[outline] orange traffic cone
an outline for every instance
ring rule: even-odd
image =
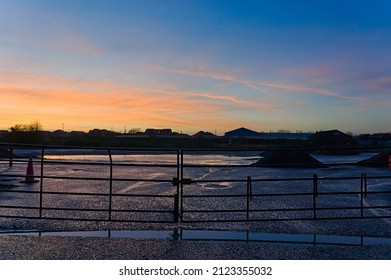
[[[29,160],[26,173],[25,180],[21,181],[21,183],[35,183],[39,181],[34,178],[34,174],[32,158],[33,157],[29,156]]]

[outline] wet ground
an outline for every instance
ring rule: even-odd
[[[258,154],[234,155],[185,155],[184,178],[191,178],[195,183],[184,186],[183,207],[190,212],[184,213],[183,223],[142,223],[118,222],[127,220],[173,220],[174,195],[177,191],[171,180],[179,174],[175,165],[177,154],[159,155],[154,154],[136,155],[116,155],[112,158],[117,165],[113,166],[113,175],[112,194],[118,195],[109,202],[110,176],[109,158],[105,155],[74,155],[66,154],[45,156],[43,183],[29,184],[20,183],[26,170],[27,162],[15,162],[13,167],[9,167],[7,161],[0,162],[0,215],[9,217],[0,219],[0,247],[2,259],[29,258],[102,259],[109,258],[198,258],[252,258],[281,259],[331,258],[388,259],[390,255],[391,220],[377,217],[390,215],[390,208],[365,209],[366,219],[355,219],[361,214],[359,209],[350,209],[338,211],[324,210],[317,212],[317,217],[347,216],[352,215],[353,219],[333,220],[306,220],[267,222],[255,221],[260,219],[312,217],[313,211],[287,211],[286,209],[298,207],[311,208],[313,204],[313,174],[322,179],[318,184],[317,206],[325,208],[345,207],[375,206],[390,205],[390,194],[379,193],[391,190],[390,170],[386,169],[340,165],[319,169],[290,169],[241,167],[257,160]],[[247,206],[247,187],[246,180],[249,175],[253,179],[251,209],[274,211],[250,212],[250,222],[193,222],[199,220],[246,219],[247,213],[202,213],[193,211],[237,209],[243,212]],[[336,163],[357,161],[368,155],[349,157],[318,157],[321,161]],[[361,196],[360,176],[364,173],[368,178],[367,183],[368,191],[379,192]],[[66,247],[75,246],[89,247],[82,253],[65,251]],[[294,194],[299,192],[310,194],[301,196],[256,196],[270,193],[277,194]],[[116,222],[107,222],[109,203],[117,211],[111,215]],[[41,176],[40,159],[35,159],[34,166],[35,176]],[[40,215],[39,209],[33,209],[41,204],[45,209],[41,214],[45,219],[29,219]],[[128,247],[120,248],[122,244],[132,245],[140,254],[130,253]],[[63,220],[62,219],[84,218],[98,220],[87,222]],[[150,247],[150,241],[157,246],[150,252],[143,252],[142,246]],[[168,212],[160,214],[141,212],[150,209]],[[200,248],[216,250],[212,254],[200,253]],[[293,178],[288,181],[267,181],[272,178]],[[239,195],[239,197],[212,197],[220,195]],[[125,194],[142,195],[151,197],[129,197]],[[336,197],[327,194],[331,192],[343,192]],[[207,199],[192,196],[205,195],[212,196]],[[168,166],[149,167],[150,163]],[[46,193],[41,197],[38,191],[42,188]],[[163,198],[152,197],[156,194],[168,196]],[[31,217],[27,219],[12,218],[13,216]],[[71,211],[62,209],[71,207],[79,210]],[[192,166],[193,164],[210,165],[216,166]],[[126,212],[121,210],[136,210],[140,212]],[[186,248],[194,252],[183,253]],[[17,209],[13,206],[32,208]],[[83,211],[92,207],[95,211]],[[17,236],[9,234],[19,232]],[[58,248],[53,252],[56,243]]]

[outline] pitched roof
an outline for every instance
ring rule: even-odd
[[[242,127],[231,131],[226,132],[225,135],[227,137],[259,137],[260,134],[258,132]]]

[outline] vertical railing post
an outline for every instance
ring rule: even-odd
[[[360,202],[361,218],[365,217],[364,216],[364,196],[368,195],[367,194],[367,178],[365,173],[363,173],[361,174],[360,183],[361,183],[360,186],[361,191],[360,192]]]
[[[364,195],[365,197],[367,194],[367,177],[365,173],[362,173],[361,176],[361,188]]]
[[[249,221],[250,207],[250,201],[252,198],[252,183],[251,176],[248,176],[247,179],[247,200],[246,209],[247,209],[246,213],[246,217],[247,221]]]
[[[44,146],[42,146],[41,155],[41,164],[40,169],[41,167],[40,178],[40,199],[39,214],[39,218],[42,218],[43,199],[43,182],[44,164],[44,150],[45,150]]]
[[[313,177],[313,218],[316,219],[317,219],[316,210],[316,200],[318,193],[318,178],[317,174],[314,174]]]
[[[13,153],[14,155],[13,150],[13,143],[10,143],[9,148],[9,166],[12,167],[13,165]]]
[[[178,223],[179,221],[179,196],[178,194],[174,194],[174,223]]]
[[[362,219],[363,217],[363,200],[364,192],[363,188],[362,177],[361,180],[360,195],[360,215]]]
[[[179,221],[179,217],[181,217],[182,216],[181,209],[179,206],[180,205],[180,201],[182,201],[182,195],[181,195],[179,182],[180,178],[180,170],[181,166],[180,161],[180,151],[178,150],[176,151],[177,155],[177,179],[178,181],[176,185],[177,188],[176,193],[175,202],[177,206],[176,213],[177,217],[175,222],[178,223]],[[175,215],[174,216],[175,218]]]
[[[184,169],[183,165],[184,163],[183,150],[180,150],[180,177],[178,178],[180,182],[178,185],[180,184],[180,203],[181,221],[183,218],[184,203],[183,194],[183,185]]]
[[[109,215],[108,220],[111,221],[112,217],[112,201],[113,183],[113,163],[112,158],[111,151],[112,150],[108,149],[108,153],[110,162],[110,177],[109,194]]]

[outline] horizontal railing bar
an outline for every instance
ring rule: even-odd
[[[245,198],[248,196],[244,194],[242,195],[184,195],[183,198],[204,198],[202,197],[209,198],[221,198],[236,197],[240,197]],[[314,194],[310,193],[303,193],[301,194],[268,194],[262,195],[256,194],[252,194],[252,197],[263,197],[282,196],[311,196]]]
[[[112,196],[115,197],[149,197],[166,198],[174,198],[175,196],[175,194],[171,195],[167,195],[153,194],[119,194],[113,193]]]
[[[361,244],[359,243],[346,243],[340,242],[336,243],[330,242],[308,241],[300,241],[278,240],[259,239],[245,238],[240,239],[226,238],[228,239],[220,238],[183,238],[180,240],[193,241],[198,241],[219,242],[233,242],[260,243],[281,244],[288,244],[309,245],[328,245],[349,246],[347,247],[361,246]]]
[[[228,210],[224,209],[210,210],[189,210],[183,209],[182,213],[228,213],[265,212],[272,212],[295,211],[312,211],[314,208],[274,208],[272,209],[252,209],[248,210],[244,209],[232,209]],[[41,209],[51,211],[74,211],[87,212],[91,211],[102,212],[108,212],[108,209],[86,208],[73,208],[51,207],[36,207],[22,206],[2,205],[0,208],[13,209],[37,210]],[[386,209],[391,208],[391,205],[383,205],[381,206],[365,206],[361,208],[360,206],[354,207],[320,207],[315,210],[327,211],[334,210],[358,210],[362,209],[366,210],[377,209]],[[137,209],[112,209],[113,212],[126,212],[130,213],[134,212],[153,213],[172,213],[172,210],[166,210],[144,209],[143,210]]]
[[[105,181],[109,181],[109,178],[99,177],[84,177],[62,176],[57,176],[45,175],[41,178],[48,179],[58,179],[81,180],[88,180]],[[113,178],[112,181],[147,182],[163,182],[172,183],[172,178],[168,179],[154,179],[120,178]],[[277,179],[252,179],[252,182],[272,182],[295,181],[312,181],[313,178],[308,177],[306,178],[289,178],[281,179],[283,178]],[[228,179],[194,180],[192,178],[191,183],[212,183],[235,182],[248,182],[244,179]],[[318,177],[318,181],[335,180],[360,180],[362,177],[346,177],[330,178],[326,178]],[[24,174],[0,174],[0,177],[14,177],[12,178],[20,177],[24,177]],[[391,178],[391,176],[386,176],[378,177],[380,176],[372,177],[367,176],[367,179],[387,179]]]
[[[106,219],[102,219],[82,218],[76,218],[56,217],[44,217],[24,216],[24,217],[12,215],[0,215],[1,218],[11,218],[24,219],[45,220],[54,220],[71,221],[75,221],[96,222],[108,222],[108,220]],[[172,224],[173,222],[174,221],[160,220],[136,220],[116,219],[111,219],[110,222],[119,222],[140,223],[161,223]]]
[[[172,178],[170,179],[137,179],[131,178],[133,179],[121,178],[113,178],[112,181],[123,182],[148,182],[167,183],[172,183]],[[79,180],[99,181],[110,181],[110,179],[108,178],[85,177],[71,177],[51,176],[43,176],[43,178],[48,179],[60,179]]]
[[[386,146],[382,146],[348,147],[295,147],[286,147],[272,148],[268,147],[256,148],[248,149],[250,148],[233,148],[235,147],[229,149],[225,148],[201,149],[195,148],[190,148],[182,149],[183,155],[191,155],[200,153],[205,152],[211,153],[216,152],[232,152],[230,153],[239,152],[255,152],[278,151],[290,151],[294,150],[303,151],[334,151],[341,150],[339,151],[352,150],[359,150],[357,151],[366,150],[380,150],[389,149],[391,148]]]
[[[110,164],[109,160],[106,162],[99,162],[79,161],[74,161],[70,162],[64,161],[56,161],[45,159],[45,165],[60,165],[58,164],[65,165],[95,165],[106,166],[110,166]],[[150,167],[169,168],[173,168],[178,166],[175,164],[152,164],[132,163],[113,163],[112,166],[134,167]],[[41,161],[36,161],[37,163]],[[27,161],[22,161],[25,162]]]
[[[110,166],[109,160],[106,162],[79,161],[66,162],[68,161],[44,159],[45,164],[51,165],[55,165],[59,164],[64,165],[80,165],[103,166]],[[210,167],[221,168],[260,168],[259,166],[248,164],[250,165],[245,165],[241,164],[237,165],[221,164],[184,164],[183,167],[186,168],[206,168]],[[178,166],[175,164],[152,164],[130,163],[113,163],[113,166],[134,167],[150,167],[169,168],[173,168]],[[351,162],[346,162],[344,163],[326,163],[324,164],[330,167],[335,166],[343,166],[347,165],[354,166],[363,166],[359,163]],[[13,159],[13,163],[24,163],[28,162],[28,159]],[[371,165],[377,166],[381,164],[385,165],[389,163],[387,160],[383,162],[377,162]],[[276,164],[275,167],[283,167],[285,164]],[[33,162],[39,163],[41,160],[33,160]],[[305,166],[303,165],[297,164],[296,167]],[[385,178],[390,178],[391,176],[385,176]],[[273,165],[269,165],[268,167],[273,167]],[[371,166],[370,162],[367,166]],[[328,178],[332,180],[336,178]],[[291,167],[291,165],[286,165]],[[3,161],[6,162],[6,160]]]
[[[241,219],[243,220],[235,219],[230,219],[198,220],[187,220],[183,218],[182,219],[182,223],[209,223],[230,222],[247,222],[245,223],[252,222],[268,222],[289,221],[304,221],[325,220],[338,220],[355,219],[353,220],[360,219],[370,219],[387,218],[391,218],[391,215],[387,216],[366,216],[364,217],[356,216],[330,217],[315,217],[317,218],[312,217],[290,218],[284,218],[262,219]]]
[[[309,192],[307,193],[262,193],[264,194],[254,193],[253,192],[252,197],[261,197],[282,196],[310,196],[314,194]],[[247,197],[247,194],[242,194],[222,195],[217,194],[213,195],[184,195],[181,197],[186,198],[193,198],[212,197],[216,198],[221,197]],[[357,195],[361,194],[361,191],[353,191],[349,192],[345,191],[347,192],[318,192],[317,195],[332,195],[336,196],[341,195]],[[366,193],[367,195],[372,194],[387,194],[391,193],[391,191],[367,191]]]
[[[113,212],[120,213],[124,212],[125,213],[173,213],[173,210],[153,210],[155,209],[147,210],[140,210],[134,209],[130,210],[122,209],[114,209],[110,210]]]
[[[71,211],[84,212],[107,212],[110,210],[109,209],[87,208],[80,208],[58,207],[41,207],[43,208],[37,207],[22,206],[2,205],[4,206],[0,206],[0,208],[11,209],[32,210],[40,210],[40,209],[48,211],[66,211],[73,212]],[[124,210],[118,209],[113,209],[110,211],[117,212],[122,212],[131,213],[135,212],[135,213],[139,212],[146,213],[170,213],[174,212],[171,210],[167,210],[145,209],[122,209]],[[22,216],[18,216],[21,217],[22,219]]]
[[[62,180],[63,179],[76,180],[97,181],[110,181],[110,178],[100,177],[83,177],[61,176],[53,176],[49,175],[39,176],[39,175],[35,177],[37,177],[45,179],[58,179]],[[121,182],[148,182],[167,183],[172,183],[172,178],[168,179],[150,179],[124,178],[114,178],[111,180]],[[0,174],[0,177],[15,178],[21,178],[25,177],[25,175],[19,174]]]
[[[312,181],[314,177],[297,177],[293,178],[280,178],[276,179],[272,178],[261,178],[263,179],[251,178],[252,182],[272,182],[295,181]],[[60,179],[83,180],[102,180],[106,181],[111,180],[107,178],[91,177],[82,177],[60,176],[54,176],[46,175],[41,178],[50,179]],[[125,178],[113,178],[112,181],[123,181],[160,182],[172,182],[172,178],[168,179],[147,179]],[[191,183],[202,183],[235,182],[248,182],[244,179],[220,179],[200,180],[196,180],[192,179]],[[318,177],[318,181],[324,181],[347,180],[359,180],[362,178],[359,176],[357,177]],[[0,174],[0,177],[24,177],[26,174]],[[367,176],[366,179],[390,179],[391,176]]]
[[[43,193],[41,194],[58,195],[64,195],[85,196],[103,196],[105,197],[109,195],[106,193],[86,193],[88,192],[82,193],[69,192],[49,191],[44,191],[40,192],[40,191],[19,190],[1,190],[0,192],[15,193],[23,193],[38,194]],[[175,195],[169,195],[149,194],[117,194],[113,193],[112,196],[123,197],[155,197],[170,198],[174,198]]]
[[[384,146],[375,146],[353,147],[297,147],[291,146],[293,147],[275,148],[268,147],[256,148],[237,148],[233,147],[229,149],[225,148],[202,149],[196,148],[188,148],[182,149],[183,153],[187,155],[189,154],[207,152],[232,152],[230,153],[239,152],[253,152],[276,151],[289,151],[293,150],[308,151],[325,151],[329,150],[333,151],[340,150],[342,151],[347,150],[379,150],[390,149],[390,147]],[[32,144],[18,143],[11,143],[15,147],[29,147],[51,149],[58,149],[67,150],[71,149],[80,150],[100,150],[105,151],[109,149],[115,151],[170,151],[175,152],[179,149],[173,148],[140,148],[118,147],[112,147],[112,148],[97,146],[75,146],[53,145]],[[8,146],[11,144],[8,142],[0,142],[0,146]]]
[[[110,163],[108,159],[107,162],[80,161],[61,161],[46,159],[44,159],[45,165],[78,165],[99,166],[110,166]],[[152,164],[132,163],[115,163],[111,164],[114,166],[133,167],[149,167],[170,168],[175,168],[178,166],[175,164]],[[14,159],[13,162],[16,163],[26,163],[30,160],[26,159]],[[33,158],[32,162],[35,163],[39,164],[42,160],[34,160]],[[5,159],[4,162],[6,162]]]
[[[255,193],[251,195],[254,197],[283,196],[309,196],[314,194],[312,193],[265,193],[261,194]],[[107,196],[107,193],[83,193],[65,192],[43,191],[42,190],[42,194],[52,194],[77,195],[100,196]],[[233,194],[231,195],[183,195],[182,198],[190,198],[211,197],[247,197],[247,194]],[[340,195],[350,195],[361,194],[361,191],[355,191],[353,192],[318,192],[317,195],[333,195],[337,196]],[[114,192],[113,196],[126,196],[157,197],[174,197],[174,195],[158,195],[136,194],[115,194]],[[28,193],[37,194],[41,193],[40,191],[24,190],[19,190],[1,189],[0,192],[15,193]],[[386,194],[391,193],[391,191],[367,191],[367,195],[370,194]],[[164,182],[170,183],[173,181],[165,181]]]
[[[10,209],[17,209],[34,210],[38,210],[41,208],[39,207],[29,206],[25,206],[9,205],[0,205],[0,210],[1,208]]]
[[[49,150],[53,149],[58,150],[74,150],[95,151],[93,150],[105,151],[109,150],[109,149],[113,151],[129,151],[138,152],[136,151],[145,152],[171,152],[175,153],[179,150],[178,149],[172,148],[139,148],[117,147],[101,147],[93,146],[89,147],[81,146],[74,146],[52,145],[47,145],[31,144],[17,143],[13,143],[11,144],[15,147],[29,147],[29,148],[33,147],[37,149],[41,149],[44,148],[45,150]],[[10,143],[2,142],[0,142],[0,146],[4,146],[9,147]]]
[[[282,212],[293,211],[291,212],[300,211],[313,211],[313,208],[274,208],[272,209],[249,209],[251,210],[242,209],[224,210],[226,209],[210,210],[204,210],[200,209],[196,210],[187,210],[185,209],[181,212],[186,213],[240,213],[245,213],[250,212],[254,213],[259,212]],[[371,206],[363,207],[361,208],[360,206],[354,207],[355,206],[349,207],[324,207],[316,208],[316,210],[328,210],[326,211],[335,210],[359,210],[364,209],[368,210],[375,209],[386,209],[391,208],[391,206],[387,205],[385,206]]]
[[[355,192],[318,192],[317,195],[331,195],[348,194],[361,194],[361,192],[359,191]],[[391,193],[391,191],[372,191],[368,190],[367,192],[366,190],[366,195],[373,194],[386,194]]]
[[[257,197],[280,196],[309,196],[314,194],[312,193],[277,193],[271,194],[267,193],[263,194],[259,194],[255,193],[256,194],[252,194],[252,197]],[[241,195],[240,194],[236,195],[232,194],[233,195],[183,195],[182,197],[186,198],[187,197],[220,197],[248,197],[245,194]],[[356,191],[354,192],[319,192],[316,194],[321,195],[336,195],[334,196],[343,195],[357,195],[362,193],[360,191]],[[113,196],[147,196],[170,197],[174,197],[174,195],[161,195],[127,194],[113,194]],[[367,191],[366,194],[387,194],[391,193],[391,191]],[[41,193],[50,193],[45,191]],[[76,194],[74,193],[68,193],[71,194]],[[61,193],[65,193],[63,192],[58,192]]]
[[[212,210],[204,210],[201,209],[197,210],[182,210],[182,212],[183,214],[188,213],[247,213],[248,211],[249,210],[243,209],[238,209],[228,210],[224,209]]]
[[[228,197],[247,197],[247,195],[245,194],[230,194],[226,195],[183,195],[182,198],[214,198],[223,197],[221,198]]]
[[[110,209],[101,209],[91,208],[93,209],[87,208],[66,208],[46,207],[42,207],[42,210],[51,211],[64,211],[75,212],[73,211],[82,212],[104,212],[108,213]],[[133,210],[125,209],[121,210],[117,209],[113,209],[110,211],[115,212],[134,213],[173,213],[173,211],[171,210],[165,210],[145,209],[144,210],[138,209],[131,209]]]
[[[184,164],[183,167],[186,168],[207,168],[211,167],[222,168],[246,168],[253,167],[250,165],[236,165],[220,164],[222,165],[214,164]]]

